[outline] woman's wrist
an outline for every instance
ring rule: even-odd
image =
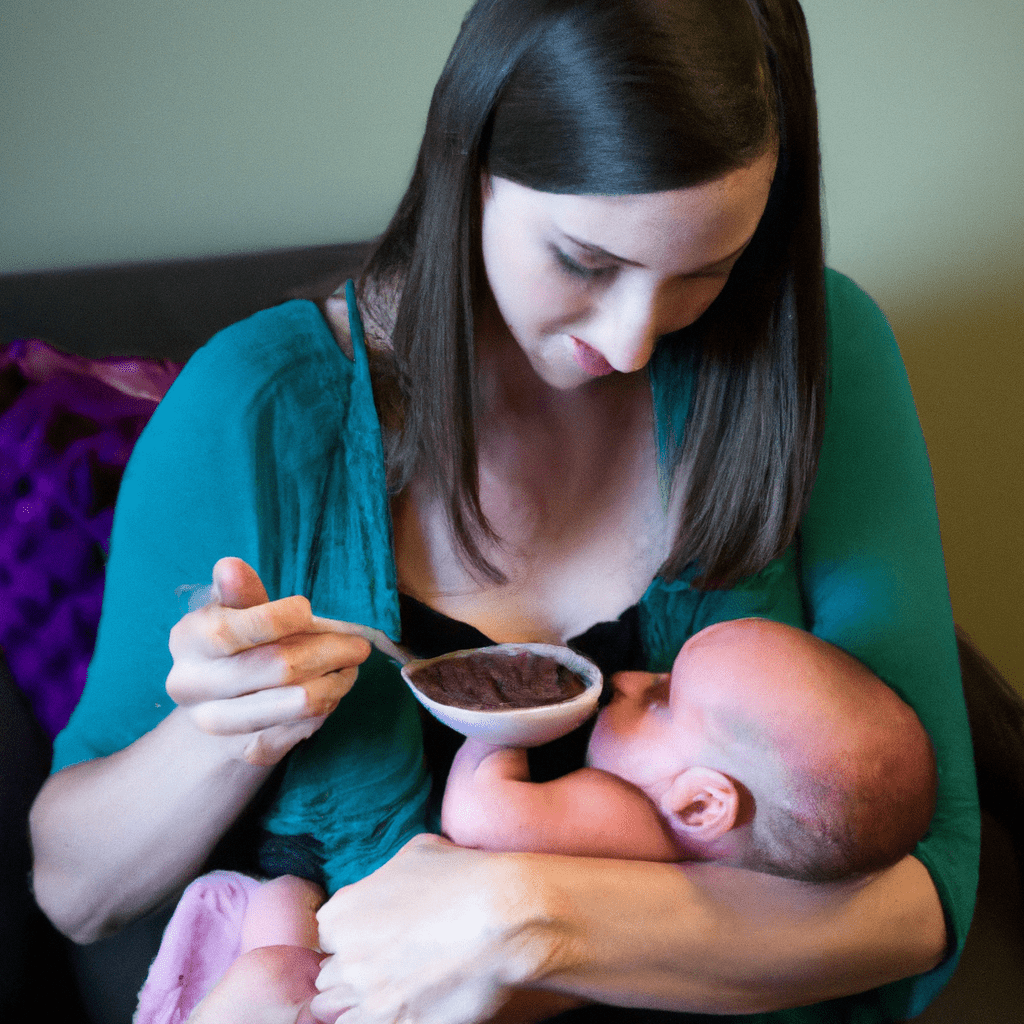
[[[481,864],[480,892],[490,893],[489,903],[493,918],[491,926],[499,940],[495,945],[495,975],[503,985],[513,988],[558,988],[557,980],[573,973],[579,968],[571,939],[573,928],[572,904],[557,884],[552,884],[563,865],[554,862],[579,860],[575,858],[515,853],[489,853]]]
[[[510,986],[546,990],[591,1001],[650,1006],[658,1005],[631,984],[620,985],[616,977],[624,973],[635,983],[630,953],[620,945],[622,930],[646,929],[642,921],[621,902],[622,891],[630,887],[628,876],[635,875],[638,886],[650,880],[649,871],[675,871],[669,865],[542,854],[516,853],[492,855],[493,891],[502,895],[496,907],[507,941],[501,979]],[[638,949],[635,935],[631,944],[637,956],[648,943],[642,941]],[[613,906],[614,922],[605,912]]]

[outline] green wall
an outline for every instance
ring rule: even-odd
[[[877,298],[893,325],[905,359],[930,452],[955,616],[996,664],[1024,693],[1024,241],[1024,4],[1019,0],[936,1],[928,4],[874,0],[805,0],[815,58],[821,117],[830,263],[851,275]]]
[[[0,16],[0,271],[144,259],[354,239],[380,231],[408,177],[433,86],[469,0],[288,0],[1,0]]]
[[[381,230],[408,176],[430,93],[469,0],[292,0],[288,5],[260,0],[50,0],[4,0],[0,10],[0,271],[104,263],[363,238]],[[821,113],[830,261],[872,291],[891,319],[904,351],[933,460],[956,615],[1000,668],[1024,689],[1024,403],[1021,399],[1024,305],[1024,73],[1024,4],[1019,0],[935,0],[930,4],[871,0],[804,0],[814,46]]]

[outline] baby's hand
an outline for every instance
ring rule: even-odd
[[[475,770],[482,762],[486,758],[505,748],[473,738],[466,738],[456,755],[454,770],[456,764],[461,771]]]
[[[239,558],[224,558],[216,563],[213,574],[214,601],[184,616],[172,629],[169,644],[174,663],[166,683],[168,695],[191,716],[197,728],[206,734],[234,738],[239,757],[254,765],[274,765],[297,743],[315,732],[355,682],[359,666],[370,654],[370,644],[358,636],[314,631],[309,601],[298,595],[271,602],[256,572]]]

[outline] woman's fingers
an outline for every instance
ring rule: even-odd
[[[196,705],[192,713],[193,719],[200,730],[210,735],[235,735],[252,733],[281,724],[292,724],[305,717],[305,694],[301,687],[294,686],[275,689],[219,700],[208,700]]]
[[[173,663],[165,685],[170,698],[188,713],[197,728],[206,735],[243,738],[244,758],[252,764],[273,765],[298,742],[313,734],[353,686],[361,663],[369,656],[371,645],[360,636],[319,629],[306,598],[294,595],[271,602],[257,573],[240,558],[224,558],[215,563],[210,602],[186,615],[172,628],[169,645]]]
[[[354,667],[335,672],[295,685],[276,687],[222,699],[202,701],[193,708],[193,718],[201,731],[213,735],[235,735],[249,733],[275,726],[296,724],[312,718],[324,719],[335,709],[343,696],[349,692],[357,677],[358,669]]]
[[[358,666],[369,656],[371,646],[360,637],[337,634],[318,634],[300,633],[285,636],[220,657],[200,656],[194,653],[176,653],[172,645],[175,660],[167,682],[168,693],[178,704],[191,704],[203,699],[218,698],[225,699],[272,688],[292,686]]]
[[[358,676],[358,666],[328,673],[320,677],[306,681],[301,688],[305,691],[306,697],[306,715],[325,717],[332,713],[342,698],[350,691]]]
[[[308,600],[301,596],[292,596],[244,609],[233,609],[214,601],[184,616],[171,630],[170,643],[171,652],[177,657],[227,657],[250,648],[278,640],[293,634],[312,631],[312,616]]]

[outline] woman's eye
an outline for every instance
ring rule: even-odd
[[[557,260],[563,270],[576,277],[587,280],[593,280],[610,274],[614,271],[615,267],[588,267],[579,263],[561,249],[555,248],[554,253]]]

